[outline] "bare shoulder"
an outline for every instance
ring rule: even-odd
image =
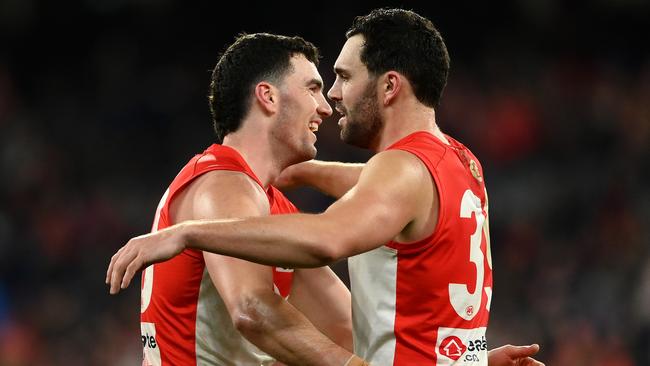
[[[265,215],[270,211],[268,199],[262,187],[250,177],[243,172],[220,170],[208,172],[197,178],[185,189],[179,197],[177,211],[180,221],[195,219],[222,218]]]
[[[403,211],[405,217],[411,217],[416,208],[422,204],[421,192],[430,186],[430,175],[424,164],[413,154],[399,150],[389,150],[377,154],[371,158],[363,168],[358,182],[345,197],[344,201],[361,202],[369,207],[376,205],[383,205],[392,212]]]
[[[366,167],[371,169],[365,183],[365,187],[371,187],[370,191],[377,192],[393,217],[402,217],[400,234],[396,237],[398,241],[409,242],[422,237],[425,232],[427,236],[432,230],[431,225],[435,225],[436,217],[432,216],[432,208],[437,207],[435,200],[435,184],[427,167],[416,155],[402,150],[390,150],[378,154],[369,161]]]
[[[206,173],[196,180],[195,185],[199,198],[206,198],[215,197],[221,199],[227,199],[231,197],[238,198],[245,196],[266,200],[266,195],[262,187],[249,176],[243,172],[222,170],[217,170]]]
[[[362,172],[362,178],[364,174],[373,176],[373,179],[384,179],[398,183],[402,182],[408,184],[428,179],[429,174],[428,170],[422,161],[414,155],[408,152],[400,150],[389,150],[378,153],[369,160]]]

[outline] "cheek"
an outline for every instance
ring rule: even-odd
[[[300,108],[302,112],[306,113],[310,113],[314,110],[318,108],[318,97],[319,96],[310,94],[310,95],[305,96],[305,98],[301,100],[300,104]]]
[[[359,98],[358,97],[362,91],[357,87],[352,86],[348,86],[347,88],[342,89],[342,95],[343,99],[347,105],[353,105],[355,100]]]

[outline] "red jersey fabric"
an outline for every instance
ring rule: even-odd
[[[141,312],[141,324],[144,359],[143,365],[224,365],[271,364],[273,360],[247,341],[235,330],[225,307],[209,277],[201,251],[188,249],[170,260],[149,266],[142,275]],[[240,171],[262,186],[259,180],[239,153],[230,147],[214,144],[202,153],[193,157],[177,175],[163,196],[157,209],[152,230],[156,231],[172,225],[169,210],[170,204],[177,194],[195,179],[205,173],[217,170]],[[280,191],[271,186],[266,190],[271,214],[296,213],[297,209]],[[292,270],[268,267],[272,272],[275,291],[286,298],[289,294],[293,275]]]
[[[355,352],[375,366],[394,365],[487,365],[487,343],[485,337],[492,291],[492,273],[489,243],[488,208],[482,168],[477,158],[462,144],[448,136],[449,146],[428,132],[416,132],[391,145],[387,150],[403,150],[415,155],[425,164],[436,184],[439,200],[439,215],[436,227],[430,236],[418,242],[405,244],[392,241],[384,246],[348,259],[352,292]]]

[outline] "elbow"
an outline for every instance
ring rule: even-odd
[[[344,244],[339,235],[334,235],[327,237],[323,237],[312,245],[312,257],[313,263],[312,267],[322,267],[336,262],[346,257],[342,247]]]
[[[313,268],[325,266],[335,262],[339,260],[338,256],[335,250],[329,246],[321,244],[321,246],[317,247],[313,252],[313,264],[311,267]]]
[[[265,331],[265,323],[263,315],[264,311],[261,308],[261,301],[253,296],[246,296],[240,300],[234,309],[230,313],[234,328],[246,338],[249,339],[253,336],[263,335]]]
[[[310,230],[306,240],[309,249],[305,252],[309,255],[310,267],[320,267],[334,263],[346,258],[353,254],[354,249],[357,245],[358,239],[354,237],[357,234],[355,230],[351,230],[339,218],[333,218],[327,211],[317,216],[319,224]]]

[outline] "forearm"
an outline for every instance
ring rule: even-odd
[[[349,351],[353,351],[353,338],[351,330],[349,325],[344,323],[333,323],[322,329],[323,333],[329,337],[333,342]]]
[[[313,160],[296,165],[295,174],[296,180],[303,185],[308,185],[318,190],[327,195],[337,198],[341,197],[354,186],[357,182],[364,164],[358,163],[324,162],[324,161]]]
[[[320,220],[318,215],[296,214],[244,219],[211,221],[190,221],[181,224],[174,228],[173,236],[177,237],[186,247],[238,258],[261,264],[288,268],[310,268],[323,266],[339,259],[336,253],[336,243],[332,239],[339,230],[333,225],[325,220]]]
[[[306,316],[313,325],[321,332],[338,345],[350,351],[353,349],[351,309],[351,299],[349,290],[334,272],[327,266],[310,269],[298,269],[294,271],[291,291],[291,295],[288,301],[299,311]]]
[[[379,201],[380,192],[376,191],[358,193],[356,187],[321,214],[301,214],[279,215],[242,219],[211,221],[191,221],[158,233],[158,251],[165,248],[164,242],[176,243],[171,247],[182,246],[177,249],[191,248],[238,258],[257,263],[288,268],[307,268],[320,267],[354,255],[368,251],[383,245],[396,235],[410,220],[410,206],[406,205],[399,207]]]
[[[315,327],[309,322],[305,316],[284,300],[272,293],[265,296],[257,296],[240,318],[236,323],[238,330],[252,343],[276,359],[287,365],[324,365],[342,366],[351,356],[350,352],[336,345],[324,335],[317,331]]]

